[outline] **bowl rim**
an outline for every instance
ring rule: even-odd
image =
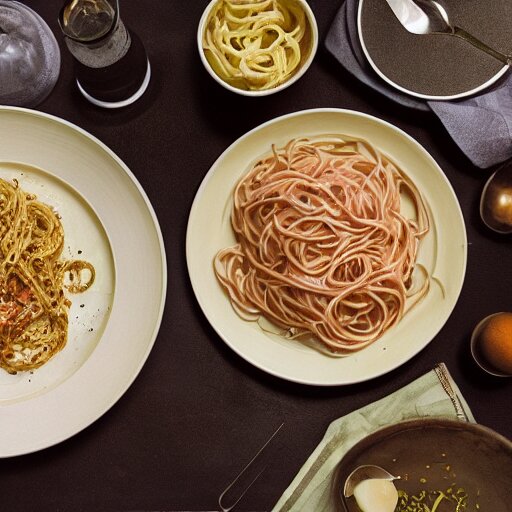
[[[308,57],[299,69],[289,79],[275,87],[263,90],[245,90],[232,86],[217,75],[206,58],[202,45],[202,38],[206,22],[212,9],[220,0],[211,0],[206,7],[203,12],[198,25],[197,36],[197,45],[201,61],[206,70],[214,79],[218,83],[226,89],[237,94],[250,97],[259,97],[274,94],[290,86],[297,81],[304,75],[311,65],[318,50],[318,42],[319,38],[317,21],[313,11],[310,6],[307,0],[293,0],[302,6],[311,28],[311,48]]]

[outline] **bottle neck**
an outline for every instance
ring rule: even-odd
[[[64,35],[68,38],[84,44],[98,44],[104,39],[108,38],[117,26],[119,19],[119,5],[117,0],[71,0],[64,5],[59,14],[59,24]]]

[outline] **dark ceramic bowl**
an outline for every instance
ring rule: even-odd
[[[353,497],[348,499],[343,506],[342,488],[347,477],[358,465],[371,464],[377,465],[402,478],[395,482],[396,488],[412,495],[424,490],[445,491],[450,488],[457,490],[462,487],[468,495],[468,505],[466,510],[479,510],[483,512],[510,512],[512,481],[512,442],[488,428],[481,425],[444,419],[419,419],[399,423],[384,428],[368,436],[356,444],[343,458],[336,469],[332,483],[332,497],[338,511],[359,512]],[[451,508],[438,507],[438,511],[453,510],[453,504]]]

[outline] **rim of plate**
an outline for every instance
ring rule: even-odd
[[[228,146],[213,163],[203,179],[196,193],[190,210],[186,235],[186,255],[189,278],[197,301],[204,315],[219,337],[240,357],[252,365],[266,373],[285,380],[302,384],[322,387],[348,385],[364,382],[378,377],[387,373],[406,363],[424,349],[440,331],[450,317],[458,301],[464,282],[467,265],[467,237],[463,214],[456,194],[447,177],[430,153],[417,141],[411,136],[396,126],[384,120],[368,114],[349,109],[327,108],[316,108],[302,110],[276,117],[257,126],[241,136]],[[464,253],[461,263],[461,275],[459,284],[455,294],[455,298],[444,320],[439,326],[435,334],[428,339],[424,344],[412,352],[397,364],[393,366],[363,377],[347,382],[325,382],[315,379],[307,379],[282,375],[280,372],[268,368],[263,364],[247,355],[228,339],[218,327],[212,317],[206,304],[201,298],[198,281],[194,277],[194,273],[191,267],[191,242],[194,218],[199,207],[203,193],[213,176],[218,166],[231,151],[244,141],[260,131],[272,125],[298,117],[322,113],[353,116],[368,120],[394,132],[397,136],[402,137],[426,158],[437,169],[439,178],[445,182],[447,190],[451,196],[457,212],[462,229],[461,233],[463,240]],[[226,303],[231,307],[229,298],[225,296]],[[246,162],[250,163],[250,157]]]
[[[372,58],[365,44],[362,28],[362,9],[364,0],[359,0],[357,19],[357,25],[359,40],[366,58],[372,68],[383,80],[394,88],[404,93],[421,99],[443,101],[460,99],[466,97],[476,94],[489,87],[499,80],[508,70],[510,66],[504,64],[502,68],[493,76],[487,81],[473,89],[456,94],[450,95],[429,95],[413,91],[402,86],[393,81],[382,72]]]
[[[153,347],[160,329],[166,303],[167,287],[167,261],[164,240],[158,219],[149,198],[134,174],[119,156],[102,141],[84,129],[71,122],[54,115],[24,107],[4,106],[0,104],[0,117],[3,112],[16,113],[42,119],[62,126],[78,134],[91,142],[111,159],[124,172],[136,189],[149,214],[158,244],[162,278],[161,289],[158,299],[159,303],[156,311],[156,321],[151,332],[147,338],[148,342],[145,350],[131,374],[124,379],[117,392],[111,395],[100,408],[93,408],[79,424],[75,425],[48,439],[30,441],[30,447],[9,452],[0,451],[0,458],[12,457],[36,452],[56,445],[76,435],[88,427],[105,414],[125,394],[139,374],[147,359]],[[63,386],[72,379],[73,375],[55,388],[40,396],[48,396]],[[112,244],[109,232],[104,228],[112,248],[114,259],[114,264],[117,269],[116,249]],[[80,194],[95,211],[94,205],[79,191]],[[74,188],[73,184],[58,176],[62,180]],[[97,214],[100,221],[104,226],[104,220]],[[39,397],[26,400],[27,404]],[[85,367],[89,364],[87,360],[82,366]],[[107,325],[112,320],[109,318]]]

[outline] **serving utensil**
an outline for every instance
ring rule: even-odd
[[[381,467],[376,465],[360,465],[350,473],[345,482],[343,490],[343,494],[346,499],[353,495],[355,487],[361,482],[368,479],[378,479],[392,481],[400,478],[399,476],[395,476],[390,473]]]
[[[265,464],[262,469],[260,464],[255,466],[256,460],[260,461],[260,457],[276,436],[284,425],[282,422],[279,426],[254,456],[224,490],[220,495],[218,500],[218,504],[221,512],[230,512],[236,506],[251,487],[265,470],[268,464]],[[225,502],[230,501],[229,504]]]
[[[448,13],[441,3],[435,0],[387,0],[387,2],[398,19],[405,29],[412,33],[421,35],[428,34],[442,34],[455,36],[465,40],[480,50],[488,54],[507,65],[512,65],[512,56],[504,54],[492,48],[469,33],[462,28],[455,25],[450,21]]]
[[[503,234],[512,233],[512,160],[501,167],[489,178],[482,192],[480,204],[480,214],[483,221],[490,229],[498,233]]]

